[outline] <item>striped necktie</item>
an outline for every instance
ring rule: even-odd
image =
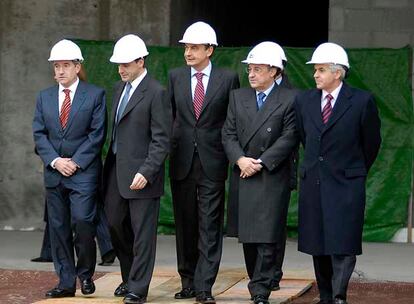
[[[194,112],[195,114],[196,120],[198,120],[201,113],[202,108],[204,99],[204,88],[202,80],[203,78],[203,73],[200,72],[195,74],[195,75],[197,79],[197,83],[195,87],[193,104],[194,108]]]
[[[328,121],[332,113],[332,108],[331,101],[333,100],[333,96],[331,94],[327,94],[325,98],[327,101],[327,102],[324,107],[322,111],[322,119],[324,124],[326,124]]]
[[[67,125],[71,108],[70,90],[68,89],[64,89],[63,92],[65,93],[65,97],[61,108],[60,117],[60,122],[63,130],[64,129],[65,129]]]

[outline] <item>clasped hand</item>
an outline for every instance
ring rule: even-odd
[[[55,163],[54,165],[55,167],[63,176],[68,177],[72,176],[76,171],[78,169],[78,165],[73,161],[69,158],[58,158]]]
[[[243,156],[237,161],[237,165],[239,166],[241,172],[240,175],[241,178],[246,178],[252,176],[261,170],[263,167],[260,160],[257,160],[253,158]]]

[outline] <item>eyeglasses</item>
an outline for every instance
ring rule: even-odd
[[[266,68],[260,67],[254,66],[256,67],[247,67],[245,70],[247,74],[253,73],[255,74],[259,74],[263,73],[266,69]],[[271,69],[268,67],[267,67],[267,70]]]

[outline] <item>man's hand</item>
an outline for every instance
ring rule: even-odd
[[[54,165],[56,170],[58,170],[63,176],[68,177],[72,176],[76,171],[78,167],[77,166],[70,158],[58,158],[55,163]]]
[[[264,167],[261,165],[261,161],[248,157],[242,157],[236,162],[239,167],[241,171],[240,176],[242,178],[244,178],[252,176],[261,170]]]
[[[143,189],[146,185],[147,184],[147,180],[141,173],[137,173],[134,178],[131,185],[130,184],[130,189],[133,190],[139,190]]]

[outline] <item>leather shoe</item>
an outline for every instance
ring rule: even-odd
[[[95,291],[95,285],[92,279],[90,278],[88,279],[84,279],[86,280],[81,281],[81,290],[82,294],[86,295],[93,294]]]
[[[253,297],[253,303],[256,304],[269,304],[268,298],[262,295],[256,295],[254,296]]]
[[[29,261],[34,262],[41,262],[43,263],[52,262],[54,261],[50,258],[51,259],[45,258],[44,258],[40,256],[41,257],[34,258]]]
[[[197,293],[196,298],[196,303],[207,304],[214,304],[216,303],[215,298],[212,296],[211,292],[206,292],[205,291]]]
[[[333,304],[333,301],[329,300],[321,300],[316,303],[317,304]]]
[[[127,295],[128,293],[128,287],[127,283],[122,282],[116,289],[114,292],[114,296],[119,297],[123,297]]]
[[[347,301],[342,299],[336,298],[335,298],[333,302],[335,304],[347,304]]]
[[[175,300],[176,299],[186,299],[195,297],[195,293],[194,289],[190,288],[184,288],[179,292],[174,295]]]
[[[69,289],[64,289],[57,287],[54,288],[46,292],[45,297],[52,298],[57,298],[70,297],[74,297],[75,295],[75,290]]]
[[[273,291],[277,291],[280,290],[280,286],[278,282],[274,281],[271,286],[271,290]]]
[[[124,297],[123,302],[129,304],[142,304],[146,302],[146,297],[144,296],[139,295],[132,292],[130,292]]]
[[[114,263],[116,256],[115,252],[114,250],[110,250],[102,256],[102,261],[97,265],[104,266],[110,266]]]

